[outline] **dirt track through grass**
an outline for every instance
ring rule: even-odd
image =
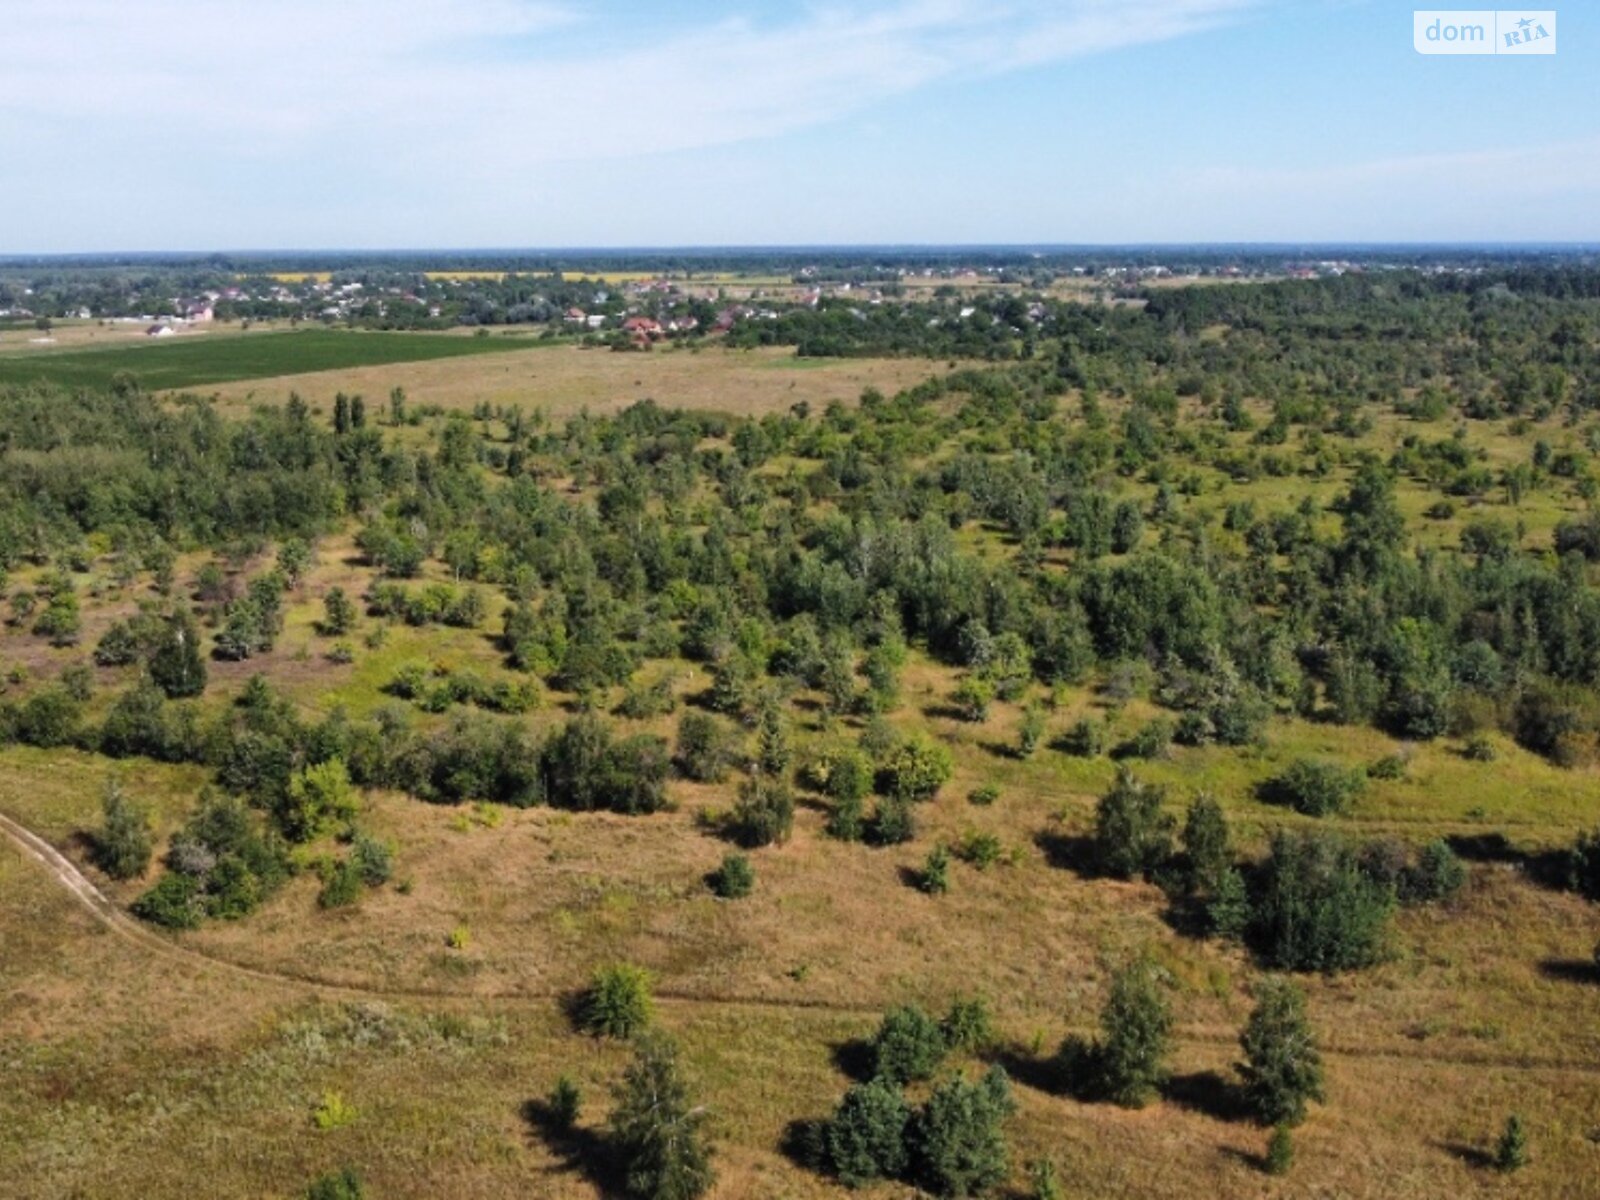
[[[360,987],[325,980],[314,975],[263,969],[178,944],[153,932],[125,914],[64,854],[21,824],[0,812],[0,829],[26,856],[39,864],[106,929],[138,948],[191,967],[220,970],[252,982],[313,989],[327,999],[424,1002],[467,1001],[506,1004],[546,1004],[567,999],[561,992],[549,991],[488,992],[465,995],[443,989],[401,989]],[[1491,1067],[1500,1070],[1600,1076],[1600,1064],[1525,1057],[1418,1052],[1405,1055],[1351,1044],[1323,1044],[1323,1053],[1330,1057],[1445,1066]],[[720,1007],[789,1011],[819,1011],[875,1017],[877,1010],[847,1003],[813,999],[778,999],[680,993],[657,991],[656,1000],[669,1005]],[[1187,1029],[1177,1031],[1183,1042],[1201,1045],[1232,1045],[1237,1036],[1232,1030]]]

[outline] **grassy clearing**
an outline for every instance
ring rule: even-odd
[[[397,385],[404,388],[411,402],[467,412],[484,403],[541,409],[551,416],[613,412],[647,398],[669,407],[708,409],[744,415],[783,411],[803,400],[816,409],[834,400],[853,403],[867,386],[890,394],[948,369],[946,365],[906,359],[797,359],[791,350],[724,351],[721,347],[625,354],[556,344],[536,354],[356,366],[235,383],[214,389],[226,411],[243,412],[256,403],[282,403],[291,391],[327,408],[337,391],[381,398]],[[500,339],[448,339],[453,344],[507,349]]]

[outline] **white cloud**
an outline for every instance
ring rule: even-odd
[[[342,148],[424,168],[466,164],[491,145],[502,166],[681,149],[772,135],[828,120],[942,79],[995,73],[1185,35],[1236,18],[1258,0],[905,0],[893,5],[853,3],[801,10],[789,20],[726,19],[674,32],[653,44],[616,52],[601,46],[612,23],[574,8],[528,0],[120,0],[19,0],[9,5],[0,44],[0,120],[39,120],[68,131],[74,122],[124,126],[134,138],[150,126],[201,151],[212,137],[252,139],[259,154],[317,150],[327,138]],[[546,35],[588,28],[588,50],[577,53]]]

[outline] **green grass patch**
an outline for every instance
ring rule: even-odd
[[[112,348],[0,356],[0,384],[52,383],[77,388],[104,388],[120,373],[132,375],[147,392],[294,374],[526,350],[539,343],[424,333],[392,333],[317,329],[252,336],[210,336]]]

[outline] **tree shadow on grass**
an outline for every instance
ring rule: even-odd
[[[1482,1147],[1462,1142],[1446,1141],[1434,1141],[1433,1145],[1473,1169],[1488,1170],[1495,1164],[1492,1155]]]
[[[1003,1068],[1011,1080],[1020,1085],[1052,1095],[1078,1095],[1081,1090],[1073,1088],[1059,1056],[1037,1054],[1015,1044],[994,1049],[987,1057],[989,1061]]]
[[[553,1109],[544,1100],[529,1100],[522,1105],[521,1114],[531,1133],[546,1146],[558,1160],[557,1171],[582,1175],[598,1189],[603,1197],[620,1197],[626,1195],[626,1176],[614,1147],[601,1131],[574,1125],[566,1126],[559,1121]]]
[[[1511,865],[1520,868],[1529,879],[1552,890],[1569,890],[1571,883],[1571,854],[1565,848],[1530,851],[1516,847],[1502,832],[1450,836],[1445,841],[1461,859],[1471,862]]]
[[[828,1121],[824,1118],[810,1117],[793,1120],[787,1124],[779,1143],[779,1152],[798,1168],[808,1171],[819,1171],[823,1169],[823,1137]]]
[[[1213,1070],[1183,1074],[1173,1075],[1162,1089],[1163,1098],[1176,1106],[1226,1122],[1249,1120],[1252,1115],[1243,1085]]]
[[[871,1041],[866,1038],[854,1038],[832,1045],[831,1056],[835,1068],[855,1082],[862,1083],[870,1082],[874,1074],[875,1058]]]
[[[1539,965],[1540,973],[1551,980],[1591,985],[1600,984],[1600,965],[1592,960],[1578,959],[1545,959]]]
[[[1066,834],[1046,829],[1034,837],[1035,844],[1044,854],[1047,862],[1051,867],[1068,870],[1087,878],[1098,878],[1100,873],[1096,859],[1093,839],[1085,835]]]

